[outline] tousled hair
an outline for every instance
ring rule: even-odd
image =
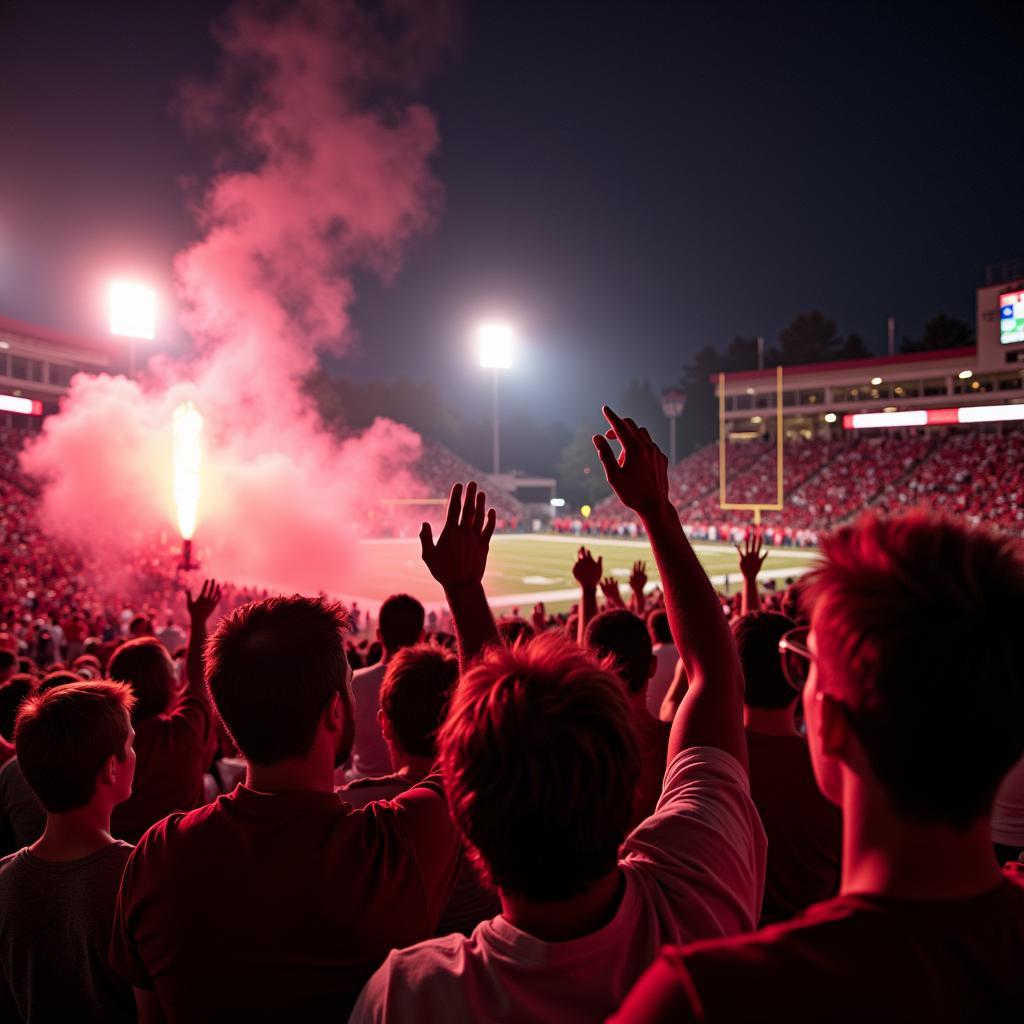
[[[166,650],[160,642],[152,637],[138,637],[122,644],[116,649],[109,662],[107,672],[111,679],[129,684],[136,698],[133,714],[133,723],[137,724],[166,711],[170,703],[174,682],[174,670]]]
[[[419,757],[434,757],[436,753],[436,734],[444,718],[450,696],[458,677],[458,660],[451,651],[438,646],[424,643],[401,649],[388,663],[380,691],[380,705],[394,732],[397,743],[407,754]]]
[[[446,777],[449,805],[482,876],[491,884],[537,903],[566,900],[582,893],[616,866],[618,849],[630,825],[640,768],[638,743],[622,682],[573,644],[554,634],[546,633],[514,649],[493,645],[461,679],[438,737],[438,753]]]
[[[650,678],[653,654],[652,641],[645,622],[629,610],[619,608],[604,611],[596,616],[588,623],[585,635],[585,647],[599,659],[610,658],[631,694],[642,693]]]
[[[122,761],[129,730],[126,714],[130,715],[136,698],[128,685],[107,680],[70,682],[27,697],[19,710],[15,731],[15,744],[19,768],[47,813],[61,813],[75,810],[88,804],[95,794],[97,775],[111,755]]]
[[[800,694],[787,681],[782,669],[779,642],[785,634],[796,627],[796,622],[783,615],[773,612],[755,611],[741,616],[733,622],[732,629],[744,675],[745,684],[744,701],[749,707],[773,710],[789,707],[795,703]]]
[[[822,541],[823,564],[804,580],[804,602],[813,619],[821,691],[844,706],[876,775],[887,790],[895,810],[907,819],[946,823],[962,830],[989,812],[999,782],[1024,751],[1024,662],[1019,653],[1018,632],[1024,616],[1024,559],[1020,542],[918,512],[893,519],[866,512],[855,525],[843,527]]]

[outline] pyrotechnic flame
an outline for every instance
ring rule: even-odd
[[[172,416],[173,436],[173,492],[182,539],[191,540],[195,529],[200,487],[201,446],[199,442],[204,420],[192,401],[178,405]]]

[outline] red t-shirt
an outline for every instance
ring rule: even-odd
[[[148,831],[127,863],[117,903],[110,955],[113,968],[139,988],[155,988],[169,1022],[230,1021],[345,1021],[364,982],[392,949],[430,938],[451,890],[460,857],[460,841],[439,785],[428,780],[390,802],[355,810],[334,792],[259,793],[241,785],[231,794],[186,815],[173,814]]]
[[[665,948],[654,965],[643,975],[612,1020],[613,1024],[668,1024],[784,1021],[788,1024],[853,1024],[920,1021],[935,1024],[1024,1021],[1024,866],[1007,867],[1007,880],[981,896],[948,902],[899,900],[877,896],[844,896],[813,907],[797,920],[767,928],[752,935]]]
[[[136,726],[134,746],[137,757],[132,796],[113,811],[111,832],[116,837],[135,844],[148,827],[172,812],[193,810],[204,802],[203,773],[209,762],[208,746],[212,728],[212,713],[207,700],[201,696],[186,692],[172,712],[147,719]]]
[[[838,892],[842,829],[841,811],[823,796],[816,783],[806,741],[798,736],[774,736],[753,732],[749,728],[746,732],[751,793],[768,837],[768,855],[764,901],[760,921],[762,925],[788,920],[811,905],[830,898]]]

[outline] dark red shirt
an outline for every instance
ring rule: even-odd
[[[186,815],[174,814],[148,831],[127,863],[117,903],[110,955],[115,970],[139,988],[155,988],[169,1022],[345,1021],[363,984],[391,950],[430,938],[448,897],[459,861],[460,841],[439,786],[427,781],[393,800],[355,810],[334,792],[259,793],[241,785],[231,794]]]
[[[668,946],[639,981],[611,1021],[615,1024],[778,1022],[789,1024],[856,1024],[888,1022],[940,1024],[1024,1021],[1024,866],[1009,866],[1006,881],[982,896],[948,902],[899,900],[877,896],[844,896],[813,907],[797,920],[737,938],[696,943],[681,949]]]
[[[193,810],[204,802],[203,774],[208,764],[212,719],[210,706],[204,697],[186,692],[171,713],[152,717],[136,725],[134,747],[137,757],[132,796],[113,811],[111,829],[113,836],[135,844],[147,828],[172,812]]]
[[[653,814],[661,792],[667,765],[667,754],[671,723],[661,721],[652,717],[645,707],[633,707],[633,719],[640,745],[641,761],[641,771],[634,802],[633,826],[637,825]]]
[[[768,855],[764,901],[760,921],[762,925],[788,920],[811,905],[830,898],[838,892],[842,831],[841,811],[823,796],[816,783],[806,741],[800,736],[772,736],[746,729],[751,794],[768,837]]]

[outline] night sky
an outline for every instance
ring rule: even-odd
[[[774,335],[797,313],[817,306],[878,352],[885,346],[885,318],[894,314],[899,334],[914,334],[939,309],[973,320],[974,291],[987,264],[1023,255],[1024,135],[1019,128],[1024,6],[1010,3],[652,3],[484,2],[468,3],[461,43],[420,97],[438,114],[442,143],[434,168],[447,193],[439,228],[411,246],[398,279],[387,287],[362,278],[354,316],[361,346],[333,370],[357,376],[433,376],[454,406],[480,416],[491,397],[471,359],[471,326],[496,313],[518,323],[523,335],[521,363],[503,381],[509,401],[572,426],[599,402],[617,397],[630,377],[649,377],[656,389],[675,380],[690,353],[739,335]],[[56,3],[45,0],[0,0],[0,314],[79,332],[103,333],[103,284],[115,273],[129,272],[155,282],[169,298],[172,254],[196,236],[182,182],[206,180],[212,168],[212,147],[185,134],[169,108],[182,74],[208,74],[217,53],[208,26],[225,4],[164,0]]]

